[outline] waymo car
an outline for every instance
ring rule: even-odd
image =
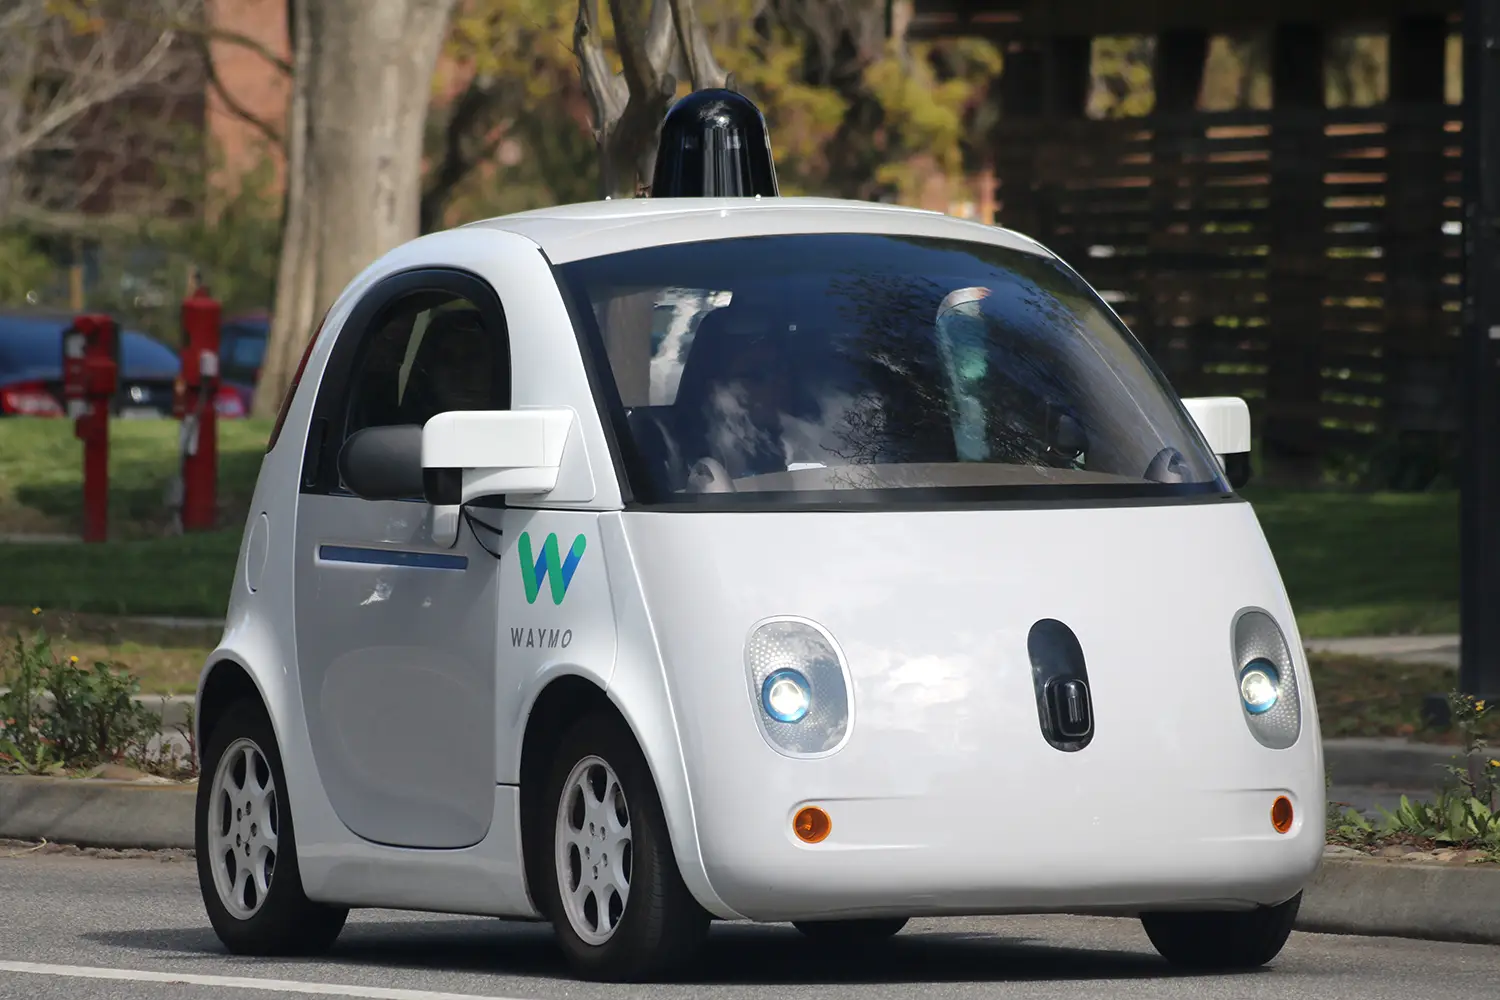
[[[1314,698],[1292,610],[1252,508],[1236,491],[1251,437],[1239,399],[1180,399],[1106,302],[1064,262],[1024,235],[931,212],[841,200],[743,196],[619,199],[526,212],[422,237],[388,252],[349,284],[308,346],[265,453],[235,572],[226,628],[200,679],[197,862],[207,914],[223,943],[239,954],[306,952],[330,947],[352,907],[399,908],[549,921],[579,976],[613,979],[654,977],[690,957],[714,920],[789,922],[827,946],[878,942],[920,916],[1073,912],[1136,916],[1170,962],[1213,967],[1262,965],[1280,951],[1324,847],[1323,768]]]

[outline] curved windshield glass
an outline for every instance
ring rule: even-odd
[[[636,499],[649,503],[699,502],[716,493],[715,502],[949,500],[1144,497],[1229,492],[1218,464],[1156,368],[1096,294],[1067,267],[1046,256],[987,244],[866,234],[816,234],[743,238],[654,247],[581,260],[559,267],[606,379],[625,464]]]

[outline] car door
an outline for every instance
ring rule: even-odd
[[[364,427],[423,423],[448,410],[509,408],[509,353],[503,309],[492,289],[478,277],[445,269],[402,273],[377,284],[355,308],[335,345],[316,399],[305,453],[296,527],[295,627],[300,684],[316,766],[333,808],[352,832],[372,842],[407,847],[456,849],[480,842],[490,828],[495,793],[498,550],[480,525],[456,524],[457,509],[433,508],[420,497],[388,501],[363,500],[346,489],[338,470],[339,449],[348,437]]]

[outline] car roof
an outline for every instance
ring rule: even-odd
[[[553,263],[561,263],[652,246],[726,238],[813,233],[861,233],[954,239],[1007,247],[1051,257],[1051,253],[1032,239],[1006,229],[927,210],[871,202],[809,197],[740,198],[618,199],[547,207],[469,223],[461,228],[486,228],[514,233],[537,243]]]

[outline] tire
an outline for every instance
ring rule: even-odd
[[[710,918],[685,886],[672,851],[660,802],[646,761],[629,729],[614,713],[596,712],[579,720],[563,736],[550,767],[532,841],[540,855],[540,905],[554,927],[560,945],[577,976],[591,981],[638,982],[666,977],[688,965],[707,935]]]
[[[195,822],[195,852],[201,893],[211,923],[220,940],[232,954],[259,956],[315,955],[329,950],[347,919],[348,909],[311,902],[304,894],[296,853],[293,819],[286,803],[284,770],[269,718],[258,702],[244,700],[232,705],[207,738],[198,788]],[[226,811],[236,791],[246,796],[246,804],[233,814]],[[269,787],[270,795],[257,795],[257,790]],[[231,867],[227,858],[231,850],[236,860]],[[248,778],[252,761],[256,781]],[[241,865],[241,847],[248,862]],[[228,836],[237,838],[230,846]]]
[[[878,944],[898,934],[908,922],[908,918],[889,918],[794,922],[794,927],[810,940],[820,945],[838,949],[858,949]]]
[[[1301,892],[1284,903],[1242,912],[1164,912],[1143,914],[1141,918],[1144,929],[1159,954],[1172,964],[1186,968],[1226,971],[1255,968],[1268,963],[1278,955],[1290,935],[1302,898]]]

